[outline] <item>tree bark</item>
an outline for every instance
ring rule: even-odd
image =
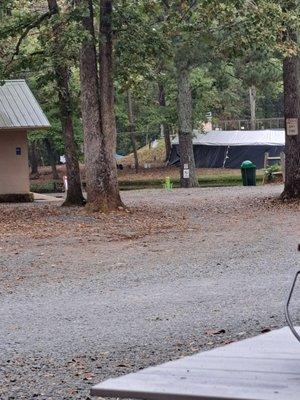
[[[38,157],[37,152],[36,145],[35,141],[32,141],[29,145],[29,158],[31,170],[31,175],[36,176],[38,175]]]
[[[52,28],[54,39],[54,49],[53,60],[55,76],[58,90],[60,116],[65,146],[66,168],[68,183],[67,197],[63,205],[67,206],[80,205],[86,204],[82,193],[79,164],[74,136],[74,131],[72,117],[72,106],[71,95],[69,89],[69,82],[70,72],[68,67],[64,63],[62,59],[63,53],[63,48],[60,41],[61,30],[61,26],[59,22],[55,22],[52,24]],[[57,15],[59,14],[59,9],[57,0],[48,0],[49,11]]]
[[[100,84],[101,130],[105,138],[105,152],[108,169],[107,196],[107,201],[111,211],[123,206],[120,196],[118,182],[116,156],[116,138],[117,132],[116,125],[116,121],[114,109],[114,90],[113,79],[114,75],[113,54],[113,40],[112,17],[113,9],[112,4],[112,0],[100,0],[100,43],[99,52],[100,70],[99,72]]]
[[[54,180],[58,180],[59,179],[59,175],[56,167],[56,163],[55,156],[52,143],[50,139],[49,138],[45,138],[44,140],[45,146],[48,156],[50,164],[52,171],[52,175]]]
[[[284,199],[291,199],[300,198],[300,56],[295,56],[284,60],[283,68],[284,88],[284,110],[286,130],[285,157],[285,187],[281,197]],[[298,131],[298,135],[290,136],[287,127],[287,119],[291,119],[289,118],[297,119]]]
[[[256,88],[253,84],[249,89],[250,108],[250,113],[251,115],[250,120],[251,130],[256,130]]]
[[[82,0],[77,2],[84,7],[83,11],[82,23],[84,28],[88,34],[87,38],[83,41],[80,57],[81,102],[84,137],[86,178],[87,206],[92,211],[107,210],[107,199],[106,195],[107,179],[108,174],[105,153],[105,148],[104,137],[101,130],[101,125],[100,104],[98,71],[95,41],[93,6],[91,0]]]
[[[116,132],[115,127],[115,122],[107,128],[106,123],[108,125],[107,116],[104,117],[104,124],[102,120],[102,112],[109,112],[114,105],[110,103],[102,107],[100,102],[106,100],[111,102],[109,96],[100,95],[100,86],[105,90],[105,85],[100,85],[98,70],[94,24],[94,17],[92,0],[77,0],[77,5],[81,7],[83,12],[82,21],[83,27],[88,34],[82,45],[80,57],[81,99],[82,107],[82,115],[84,131],[85,158],[86,172],[87,198],[87,208],[91,211],[100,211],[105,212],[117,209],[123,205],[120,198],[118,186],[115,153]],[[103,127],[108,129],[104,132]]]
[[[181,68],[177,64],[177,74],[178,96],[178,105],[179,127],[179,142],[180,164],[180,173],[181,187],[186,188],[197,187],[199,186],[196,172],[193,148],[193,125],[192,96],[189,78],[189,71],[186,67]]]
[[[139,168],[139,163],[137,149],[136,137],[135,133],[136,131],[134,114],[133,110],[133,106],[132,95],[130,89],[128,89],[127,94],[127,104],[128,112],[129,128],[131,139],[134,157],[135,165],[135,169],[136,173],[138,172]]]
[[[165,144],[165,161],[168,161],[170,156],[171,150],[171,143],[170,128],[169,124],[163,122],[162,127]],[[158,86],[159,92],[159,103],[160,107],[166,107],[165,90],[164,85],[160,82]]]

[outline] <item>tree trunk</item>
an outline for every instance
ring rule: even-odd
[[[78,3],[84,6],[82,21],[84,28],[89,34],[83,43],[80,56],[80,69],[82,114],[84,133],[85,158],[86,176],[87,204],[91,211],[96,210],[108,211],[106,192],[108,175],[105,153],[105,148],[104,137],[101,130],[101,122],[98,72],[93,17],[93,9],[92,0],[82,0]]]
[[[108,170],[107,193],[107,200],[110,210],[115,210],[123,206],[120,196],[118,182],[116,156],[116,122],[114,108],[114,92],[113,79],[114,75],[113,54],[113,40],[112,17],[113,9],[112,4],[112,0],[100,0],[100,45],[99,52],[100,70],[99,72],[100,86],[101,128],[105,141],[105,154]]]
[[[135,169],[136,173],[138,172],[139,168],[139,163],[138,158],[137,147],[135,131],[136,131],[134,114],[133,109],[133,105],[131,92],[128,88],[127,95],[127,104],[128,112],[129,128],[131,139],[133,150],[135,165]]]
[[[249,88],[250,107],[251,119],[250,117],[251,130],[256,130],[256,88],[254,85]]]
[[[189,78],[189,72],[187,68],[181,68],[177,66],[178,101],[179,131],[179,142],[180,164],[181,187],[185,188],[198,187],[198,181],[196,173],[193,146],[193,125],[192,96]]]
[[[80,69],[82,114],[84,133],[85,156],[87,199],[87,206],[90,211],[101,211],[105,212],[116,209],[122,205],[118,189],[115,154],[114,149],[114,139],[110,137],[109,146],[106,142],[106,138],[102,129],[100,94],[99,92],[100,86],[98,71],[94,25],[93,5],[91,0],[77,0],[77,4],[83,8],[82,24],[88,34],[82,45],[80,57]],[[112,155],[108,154],[110,148]]]
[[[52,171],[52,175],[54,180],[58,180],[59,179],[59,175],[56,166],[56,162],[53,147],[51,140],[49,138],[45,138],[44,140],[45,146],[48,156],[50,164]]]
[[[163,123],[162,126],[163,133],[165,144],[165,157],[166,155],[165,161],[168,161],[170,156],[171,150],[171,144],[170,127],[167,123]],[[159,105],[162,107],[166,107],[165,92],[164,85],[160,82],[158,86],[159,92]]]
[[[289,58],[284,60],[283,68],[284,82],[284,110],[286,130],[285,159],[285,187],[281,197],[284,199],[291,199],[300,198],[300,56]],[[288,129],[289,119],[295,119],[295,130],[294,132],[299,134],[290,136],[290,129]]]
[[[78,205],[83,205],[85,202],[82,192],[79,165],[76,146],[74,137],[74,133],[72,117],[72,106],[71,97],[69,89],[69,80],[70,72],[68,67],[64,63],[62,59],[63,55],[63,47],[60,40],[61,30],[61,26],[59,22],[54,22],[52,25],[54,40],[54,49],[53,58],[54,70],[58,91],[60,114],[65,147],[66,166],[68,183],[67,197],[63,205],[69,206]],[[57,15],[59,14],[59,8],[56,0],[48,0],[49,11]]]
[[[31,170],[31,175],[37,177],[38,175],[38,158],[36,146],[36,142],[34,141],[32,141],[29,145],[29,158]]]

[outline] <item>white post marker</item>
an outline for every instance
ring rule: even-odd
[[[287,132],[287,136],[298,136],[298,118],[287,118],[286,121]]]
[[[68,189],[68,183],[67,176],[63,176],[63,180],[65,191],[66,193]]]

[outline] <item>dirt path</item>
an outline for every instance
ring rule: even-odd
[[[266,328],[274,328],[284,324],[282,308],[286,292],[299,261],[295,250],[300,237],[300,204],[281,205],[273,199],[280,193],[281,186],[251,188],[234,188],[164,191],[142,191],[123,193],[124,201],[134,212],[105,216],[89,216],[79,209],[65,210],[54,204],[1,206],[0,245],[0,314],[0,399],[87,399],[90,386],[106,377],[117,375],[259,333]]]

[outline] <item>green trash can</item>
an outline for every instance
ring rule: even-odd
[[[256,186],[256,165],[251,162],[252,161],[246,160],[241,165],[241,170],[242,176],[243,186]]]

